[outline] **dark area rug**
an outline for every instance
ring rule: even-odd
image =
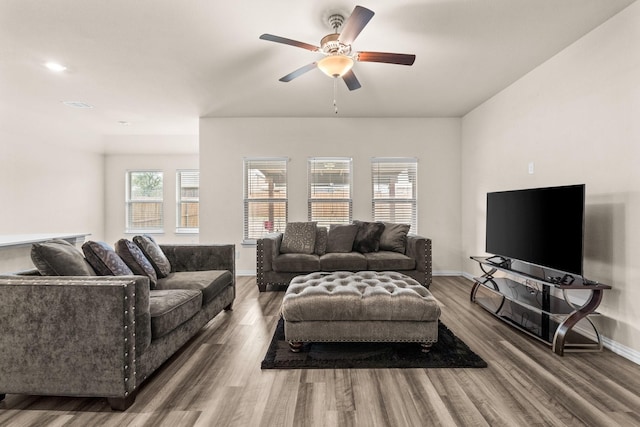
[[[418,343],[305,343],[300,353],[294,353],[289,350],[289,346],[284,337],[284,321],[280,318],[269,348],[261,365],[261,369],[326,369],[373,368],[484,368],[488,365],[483,359],[469,349],[467,345],[453,334],[446,326],[439,322],[438,328],[438,342],[433,345],[429,353],[422,353]]]

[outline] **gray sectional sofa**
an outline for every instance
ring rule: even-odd
[[[224,310],[230,310],[235,297],[235,245],[159,245],[171,269],[151,287],[149,276],[135,274],[102,276],[42,276],[38,270],[0,277],[0,401],[8,393],[17,394],[106,397],[113,410],[124,410],[132,404],[142,383],[216,315]]]
[[[353,222],[360,231],[360,237],[364,237],[365,244],[358,244],[358,234],[348,236],[344,233],[338,236],[338,241],[332,238],[332,233],[339,233],[342,228],[332,226],[328,231],[323,227],[317,227],[315,239],[311,239],[310,247],[306,248],[283,251],[283,246],[289,226],[284,233],[273,233],[257,240],[256,255],[257,286],[262,293],[269,286],[287,286],[294,277],[319,271],[329,272],[340,271],[396,271],[410,276],[426,287],[430,286],[432,278],[432,265],[431,240],[418,235],[407,234],[408,226],[401,233],[393,235],[379,234],[377,244],[368,245],[366,233],[362,233],[363,228],[372,223]],[[387,230],[398,229],[397,224],[384,223]]]

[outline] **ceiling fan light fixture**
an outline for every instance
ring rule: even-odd
[[[354,64],[354,60],[350,57],[345,55],[329,55],[318,61],[317,65],[320,70],[328,76],[336,78],[342,76],[351,70]]]

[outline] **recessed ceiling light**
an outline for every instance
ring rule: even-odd
[[[119,124],[123,126],[127,126],[131,125],[131,123],[127,121],[121,120],[117,122],[119,123]]]
[[[70,107],[77,108],[82,108],[84,109],[89,108],[93,108],[93,106],[84,102],[76,101],[62,101],[63,104]]]
[[[68,68],[67,67],[61,64],[54,62],[48,62],[44,64],[50,71],[55,72],[61,72],[66,70]]]

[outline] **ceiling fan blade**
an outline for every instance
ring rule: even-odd
[[[348,45],[352,44],[353,42],[368,23],[374,15],[374,12],[361,6],[356,6],[351,14],[344,24],[339,37],[339,41]]]
[[[317,67],[317,61],[312,63],[304,66],[283,77],[279,79],[279,81],[284,82],[288,82],[313,69]]]
[[[414,63],[416,56],[412,54],[386,53],[382,52],[357,52],[356,56],[358,61],[365,62],[374,62],[396,64],[402,65],[406,65],[410,66]]]
[[[269,34],[262,34],[259,38],[263,40],[271,41],[273,42],[285,44],[309,50],[314,52],[320,50],[320,48],[316,46],[302,42],[282,37]]]
[[[350,70],[346,73],[345,73],[342,77],[348,88],[351,91],[358,89],[362,86],[361,85],[360,83],[353,72],[353,70]]]

